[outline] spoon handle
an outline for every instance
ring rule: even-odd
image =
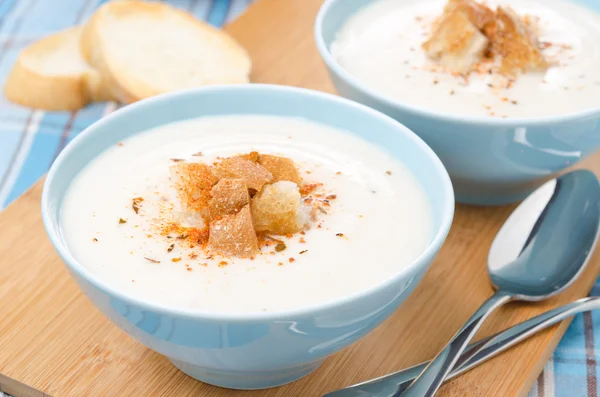
[[[511,296],[506,294],[501,291],[498,291],[486,301],[479,308],[443,349],[427,366],[423,371],[405,391],[401,395],[404,397],[430,397],[434,396],[457,361],[483,322],[493,310],[510,300]],[[401,396],[397,392],[395,395]]]
[[[465,372],[477,365],[493,357],[542,330],[576,314],[591,310],[600,309],[600,297],[587,297],[559,307],[532,318],[491,336],[469,345],[456,364],[454,368],[446,378],[448,380]],[[391,397],[396,396],[403,392],[429,363],[425,362],[400,371],[329,393],[322,397],[358,397],[362,396],[385,397]]]

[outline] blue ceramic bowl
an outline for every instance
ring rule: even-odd
[[[446,237],[453,217],[454,199],[450,179],[441,162],[427,145],[408,129],[392,119],[369,108],[333,95],[289,87],[261,85],[238,85],[184,91],[155,97],[126,107],[98,121],[73,140],[55,161],[46,179],[42,199],[42,215],[48,235],[72,276],[91,301],[111,320],[134,339],[171,360],[180,370],[201,381],[230,388],[249,389],[272,387],[298,379],[316,369],[326,357],[363,337],[394,312],[420,281]],[[128,295],[101,281],[70,253],[61,231],[59,216],[62,201],[69,186],[80,170],[106,149],[139,132],[168,123],[197,117],[230,114],[257,114],[300,117],[345,130],[379,146],[396,157],[416,175],[425,190],[433,212],[434,232],[427,248],[417,260],[377,286],[344,298],[297,310],[254,313],[210,313],[200,310],[182,309],[149,303]]]
[[[362,7],[377,0],[327,0],[321,9],[315,22],[315,37],[317,46],[337,90],[343,96],[369,106],[386,114],[401,122],[421,137],[438,155],[450,174],[458,202],[481,205],[496,205],[514,202],[524,198],[554,174],[574,164],[600,147],[600,101],[596,109],[569,115],[543,118],[497,119],[438,113],[428,109],[393,100],[368,88],[336,62],[329,51],[332,42],[345,21]],[[600,12],[600,2],[596,0],[579,0],[576,1]]]

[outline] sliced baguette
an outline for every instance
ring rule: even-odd
[[[88,102],[106,100],[112,98],[102,82],[100,74],[85,61],[80,52],[81,27],[73,27],[51,35],[31,44],[20,53],[15,64],[9,74],[5,83],[4,90],[7,99],[20,105],[47,110],[74,110],[84,107]]]
[[[249,80],[251,61],[245,49],[227,34],[194,18],[189,14],[163,3],[132,1],[109,2],[100,7],[85,26],[81,42],[82,53],[89,63],[99,70],[112,95],[123,102],[128,103],[166,92],[207,85],[245,83]]]

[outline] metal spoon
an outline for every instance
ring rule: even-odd
[[[586,297],[544,313],[477,342],[470,344],[465,350],[446,379],[449,380],[494,357],[498,354],[536,334],[536,333],[569,317],[587,311],[600,309],[600,297]],[[426,367],[429,362],[425,362],[409,368],[371,380],[357,384],[325,394],[323,397],[398,397]]]
[[[483,304],[407,389],[401,395],[405,397],[431,397],[435,394],[483,322],[493,310],[511,300],[538,301],[551,297],[569,286],[579,275],[587,263],[597,238],[600,213],[598,202],[600,186],[595,176],[590,171],[578,170],[561,176],[546,183],[520,204],[503,225],[492,243],[488,259],[488,271],[496,293]]]

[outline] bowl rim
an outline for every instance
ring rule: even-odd
[[[497,119],[488,117],[437,111],[423,106],[412,105],[408,102],[396,100],[366,86],[338,63],[333,57],[323,37],[323,24],[332,6],[343,0],[325,0],[318,12],[314,25],[314,37],[318,51],[328,68],[355,89],[388,106],[406,111],[418,116],[437,119],[444,122],[448,122],[480,126],[509,127],[535,126],[570,122],[593,117],[600,117],[600,106],[586,110],[560,115],[555,115],[540,117],[518,117]]]
[[[151,311],[188,318],[235,322],[252,322],[284,319],[295,317],[310,316],[355,302],[395,283],[407,274],[427,266],[428,256],[432,259],[439,250],[448,235],[454,214],[454,194],[450,178],[440,159],[426,143],[408,128],[395,120],[375,110],[342,97],[318,91],[288,86],[261,84],[242,84],[205,87],[179,91],[155,96],[124,107],[106,116],[89,126],[71,141],[58,156],[47,174],[42,193],[41,207],[44,226],[53,246],[69,269],[101,291],[111,296]],[[336,102],[363,114],[367,117],[379,118],[399,133],[406,134],[432,163],[441,182],[441,195],[446,199],[440,204],[442,215],[440,225],[427,246],[415,260],[386,279],[376,284],[352,294],[311,305],[291,309],[262,312],[222,312],[173,306],[161,303],[147,302],[138,297],[129,294],[108,282],[103,281],[96,275],[73,257],[60,235],[60,220],[55,224],[51,216],[50,193],[51,187],[63,162],[86,141],[88,137],[102,132],[104,125],[112,120],[126,117],[130,111],[151,105],[168,106],[172,98],[184,96],[204,96],[216,92],[231,92],[234,96],[239,90],[254,91],[258,94],[277,92],[293,96],[302,95],[308,100],[314,96],[329,102]],[[55,211],[60,211],[60,206]]]

